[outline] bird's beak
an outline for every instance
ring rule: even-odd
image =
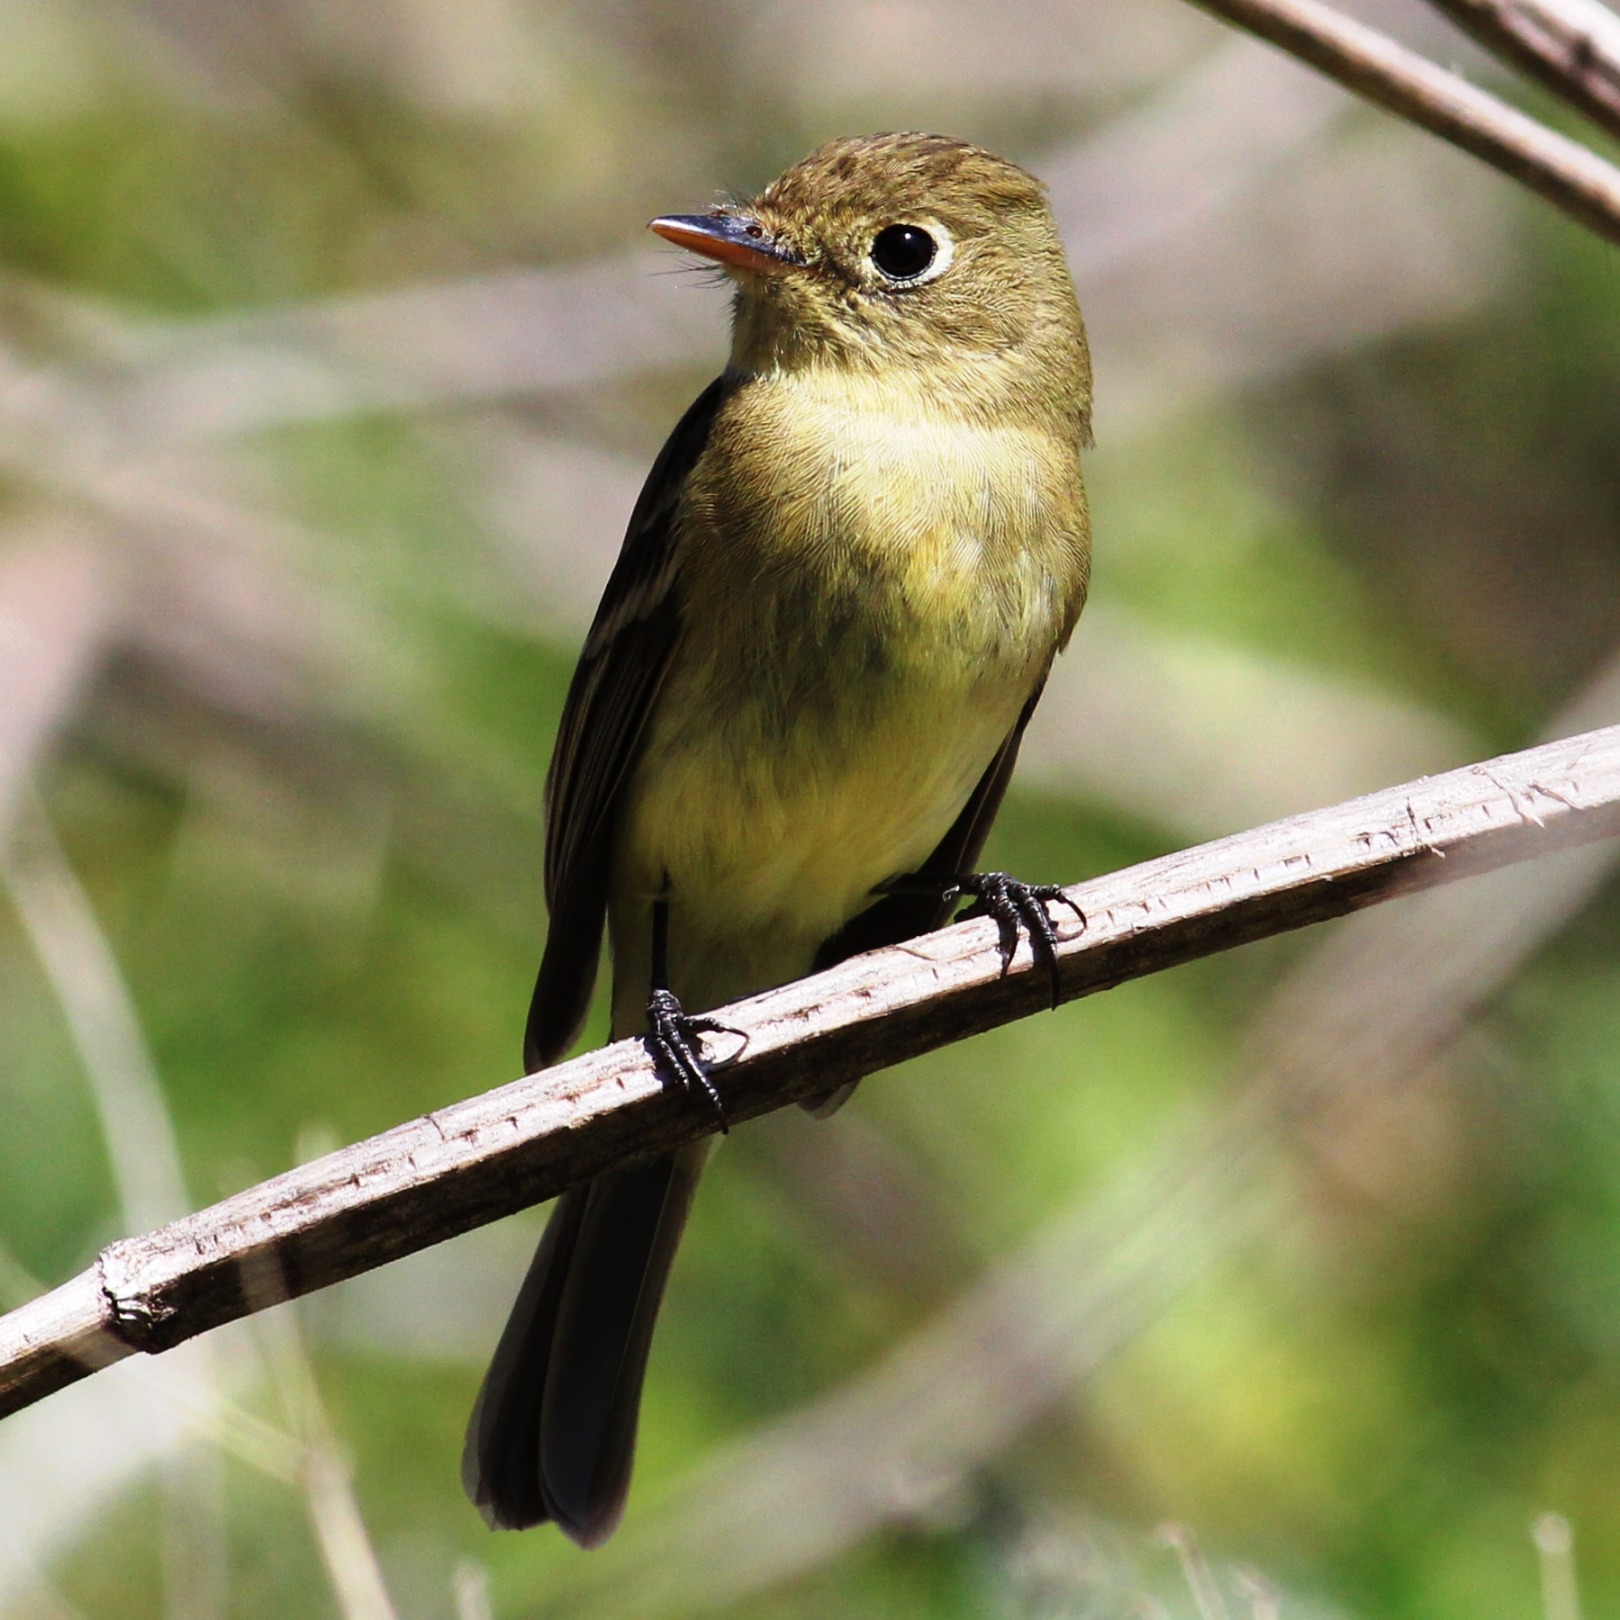
[[[713,213],[700,215],[659,217],[650,222],[649,229],[674,245],[716,261],[728,267],[767,275],[803,266],[805,261],[795,250],[776,240],[758,221],[746,214]]]

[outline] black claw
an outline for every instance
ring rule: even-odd
[[[967,915],[988,915],[997,922],[999,934],[998,945],[1003,974],[1009,970],[1021,933],[1028,932],[1033,960],[1046,967],[1050,980],[1053,1007],[1057,1006],[1061,997],[1061,966],[1057,948],[1059,940],[1047,907],[1055,902],[1070,907],[1083,930],[1087,921],[1081,907],[1057,884],[1029,885],[1000,872],[965,875],[954,882],[957,893],[974,896],[978,902]]]
[[[1051,982],[1053,1007],[1061,998],[1061,969],[1057,949],[1059,939],[1046,906],[1061,903],[1072,910],[1082,932],[1088,924],[1082,908],[1057,884],[1028,885],[1001,871],[957,876],[917,873],[900,875],[877,886],[875,894],[936,894],[943,904],[953,904],[963,896],[971,896],[978,902],[965,913],[966,917],[990,916],[998,923],[998,947],[1004,974],[1009,970],[1022,932],[1029,933],[1033,960],[1046,966]]]
[[[648,1042],[660,1073],[691,1097],[701,1098],[714,1113],[722,1134],[729,1133],[729,1119],[710,1074],[733,1063],[750,1040],[745,1032],[708,1017],[687,1015],[673,992],[661,988],[652,990],[648,1005]],[[739,1036],[744,1047],[720,1060],[708,1060],[703,1056],[701,1036],[718,1032]]]

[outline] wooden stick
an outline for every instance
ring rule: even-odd
[[[1464,149],[1517,180],[1608,240],[1620,242],[1620,168],[1380,33],[1345,16],[1319,0],[1189,0],[1193,4],[1247,30],[1303,60],[1351,90]]]
[[[626,1041],[456,1104],[288,1172],[146,1235],[112,1243],[88,1271],[0,1320],[0,1416],[136,1351],[158,1352],[232,1319],[363,1272],[539,1201],[625,1160],[675,1147],[714,1128],[708,1111],[661,1084],[640,1041]],[[1620,727],[1610,727],[1368,796],[1113,873],[1067,890],[1088,918],[1060,944],[1062,1000],[1070,1000],[1206,955],[1458,878],[1620,832]],[[715,1076],[731,1119],[741,1121],[1045,1007],[1051,985],[1021,945],[1010,974],[1002,974],[994,923],[975,919],[726,1008],[718,1016],[748,1033],[744,1050]],[[715,1036],[721,1059],[739,1041]]]
[[[1435,6],[1494,53],[1519,67],[1611,135],[1620,138],[1620,17],[1596,0],[1429,0]]]

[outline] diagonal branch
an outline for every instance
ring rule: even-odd
[[[711,1130],[713,1121],[661,1084],[640,1042],[623,1042],[446,1108],[315,1161],[144,1236],[112,1243],[90,1270],[0,1321],[0,1414],[18,1409],[106,1364],[139,1351],[158,1352],[254,1310],[267,1298],[311,1292],[515,1211],[630,1158],[671,1148]],[[1367,796],[1110,874],[1068,890],[1089,921],[1060,947],[1063,1000],[1424,888],[1620,832],[1620,727],[1611,727]],[[737,1004],[722,1016],[749,1032],[746,1050],[718,1076],[729,1114],[740,1121],[1042,1008],[1049,983],[1021,951],[1011,974],[1001,974],[994,924],[983,919],[958,925]]]
[[[1498,56],[1515,64],[1611,135],[1620,139],[1620,17],[1597,0],[1430,0],[1432,4]]]
[[[1620,840],[1609,840],[1364,912],[1297,956],[1258,1009],[1228,1071],[1231,1085],[1188,1103],[1162,1128],[1154,1148],[1054,1212],[1029,1239],[985,1266],[946,1306],[848,1381],[704,1455],[602,1552],[571,1565],[547,1586],[544,1620],[691,1620],[702,1614],[748,1612],[748,1601],[832,1563],[885,1526],[913,1523],[959,1495],[1015,1441],[1083,1388],[1192,1290],[1300,1222],[1299,1200],[1329,1168],[1335,1136],[1393,1103],[1441,1085],[1470,1019],[1620,867]],[[1542,734],[1553,739],[1612,723],[1620,714],[1620,657],[1610,659]],[[794,1132],[795,1154],[829,1135],[849,1135],[837,1125]]]
[[[1620,168],[1381,33],[1350,18],[1318,0],[1190,0],[1195,5],[1253,33],[1297,57],[1357,93],[1458,146],[1514,178],[1608,240],[1620,242]]]

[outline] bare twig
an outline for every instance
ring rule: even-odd
[[[1620,168],[1396,42],[1316,0],[1190,0],[1194,4],[1265,39],[1315,67],[1348,88],[1458,146],[1524,184],[1608,240],[1620,242]]]
[[[1512,62],[1613,136],[1620,137],[1620,17],[1596,0],[1430,0],[1437,7],[1496,54]]]
[[[274,1266],[294,1296],[357,1274],[548,1197],[618,1162],[697,1138],[713,1124],[662,1085],[641,1042],[624,1042],[439,1111],[311,1163],[143,1237],[111,1244],[92,1269],[0,1321],[0,1412],[17,1410],[114,1359],[168,1348],[255,1308],[242,1279]],[[1613,727],[1382,792],[1109,875],[1069,890],[1089,921],[1060,944],[1061,996],[1065,1001],[1231,947],[1460,877],[1620,833],[1620,727]],[[1028,1013],[1047,1003],[1048,983],[1022,950],[1010,975],[1002,973],[994,923],[978,919],[736,1004],[725,1016],[749,1032],[745,1050],[719,1075],[727,1110],[739,1121]]]

